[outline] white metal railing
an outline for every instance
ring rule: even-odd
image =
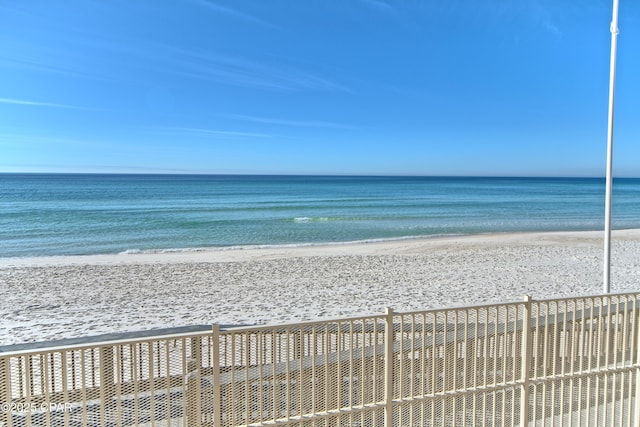
[[[281,325],[229,328],[212,327],[208,332],[186,333],[0,353],[0,426],[235,426],[239,425],[354,426],[565,426],[603,425],[632,426],[640,424],[639,293],[534,301],[528,297],[519,302],[471,307],[397,313],[390,309],[383,315]]]

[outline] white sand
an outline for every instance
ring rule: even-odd
[[[383,313],[386,306],[402,311],[520,300],[525,293],[539,299],[552,297],[592,295],[602,293],[602,232],[502,234],[301,247],[211,250],[195,252],[35,258],[0,258],[0,345],[7,344],[199,324],[268,324]],[[640,230],[614,231],[613,250],[612,293],[640,291]]]

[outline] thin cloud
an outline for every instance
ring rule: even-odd
[[[326,128],[345,129],[354,130],[361,129],[358,127],[331,122],[319,121],[308,121],[290,120],[280,119],[261,117],[241,115],[227,115],[224,117],[241,120],[261,123],[281,125],[304,127]]]
[[[59,74],[61,75],[81,78],[100,79],[106,79],[97,75],[76,70],[53,64],[47,64],[38,62],[33,60],[29,60],[22,58],[13,58],[9,59],[3,58],[5,59],[0,59],[0,63],[3,67],[7,67],[24,69],[33,70],[38,72]]]
[[[232,17],[240,19],[249,22],[258,24],[262,26],[274,29],[280,29],[280,28],[270,23],[235,9],[219,5],[211,2],[207,0],[194,0],[196,3],[216,12]]]
[[[284,65],[280,63],[273,64],[221,54],[214,55],[190,50],[165,47],[165,50],[173,51],[171,62],[161,69],[172,73],[190,77],[216,81],[225,84],[272,90],[311,90],[344,92],[352,94],[353,92],[350,88],[308,71]]]
[[[543,20],[542,25],[547,31],[553,35],[558,37],[562,36],[562,33],[560,29],[554,23],[549,20]]]
[[[395,11],[394,7],[384,1],[380,0],[360,0],[361,2],[371,6],[376,9],[387,12],[395,12]]]
[[[562,33],[560,29],[555,23],[553,19],[552,14],[550,10],[546,5],[539,1],[534,1],[531,5],[531,12],[532,18],[536,24],[552,35],[558,37],[562,36]]]
[[[61,108],[76,109],[83,109],[85,108],[71,105],[54,103],[34,101],[25,100],[10,98],[0,98],[0,103],[9,104],[30,106],[45,107]]]
[[[200,128],[178,127],[168,127],[166,128],[156,128],[156,131],[176,133],[187,133],[208,136],[212,136],[230,138],[271,138],[276,136],[271,134],[246,132]]]
[[[21,148],[30,147],[37,149],[41,148],[46,149],[55,144],[59,148],[90,147],[91,149],[106,148],[112,148],[113,144],[94,138],[79,138],[51,135],[44,135],[36,133],[31,129],[17,129],[12,133],[0,133],[0,145],[5,146],[16,146]]]

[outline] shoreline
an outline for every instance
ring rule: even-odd
[[[277,324],[384,313],[385,307],[392,307],[398,312],[516,301],[528,294],[537,299],[600,294],[602,286],[603,233],[599,231],[571,232],[501,233],[360,243],[143,254],[102,255],[0,259],[0,279],[4,293],[0,303],[0,345],[58,340],[105,334],[209,324]],[[612,293],[640,292],[640,229],[614,230],[612,244]]]
[[[544,240],[562,238],[581,240],[603,239],[603,231],[535,231],[513,232],[489,232],[485,233],[417,236],[412,236],[384,239],[374,239],[358,241],[332,242],[272,245],[252,245],[174,249],[144,250],[132,250],[116,253],[77,255],[58,255],[11,257],[0,257],[0,268],[74,265],[83,264],[94,265],[117,264],[162,263],[225,262],[235,260],[248,260],[254,257],[261,259],[272,259],[284,256],[295,256],[297,251],[302,256],[326,255],[330,253],[347,254],[375,254],[379,250],[396,250],[415,244],[421,249],[427,249],[431,247],[439,247],[448,243],[456,245],[473,244],[482,244],[486,241],[502,240],[511,243],[533,239]],[[612,230],[612,239],[640,239],[640,228]]]

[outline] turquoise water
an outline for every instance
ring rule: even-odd
[[[420,236],[517,231],[595,230],[603,228],[604,204],[604,180],[585,178],[490,178],[267,176],[141,175],[11,174],[0,174],[0,257],[114,253],[141,251],[187,250],[196,248],[253,245],[287,245],[402,238]],[[617,179],[614,184],[614,228],[640,228],[640,179]]]

